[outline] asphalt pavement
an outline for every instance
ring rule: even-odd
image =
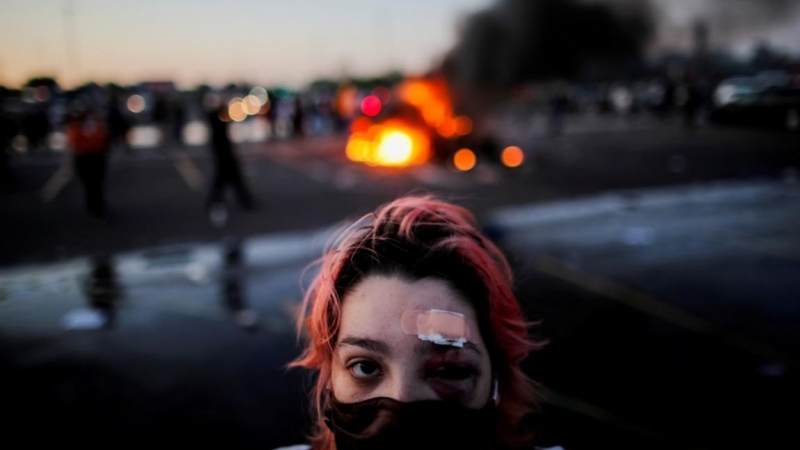
[[[480,215],[496,207],[569,198],[620,189],[674,185],[702,181],[766,177],[775,179],[796,176],[800,163],[800,135],[722,128],[701,128],[690,134],[673,125],[637,119],[621,122],[617,119],[577,124],[559,139],[547,139],[538,134],[513,136],[508,142],[520,142],[528,157],[522,167],[513,170],[482,163],[472,171],[460,174],[439,166],[425,166],[409,170],[381,170],[346,161],[343,152],[345,137],[338,136],[289,141],[239,144],[238,148],[244,172],[258,203],[257,211],[241,211],[231,199],[230,220],[222,230],[212,225],[205,210],[206,186],[213,172],[207,147],[141,148],[130,154],[119,151],[112,155],[107,182],[107,199],[111,213],[111,223],[104,227],[95,226],[84,214],[81,186],[72,178],[60,189],[52,189],[64,155],[20,155],[11,160],[18,184],[16,191],[0,194],[0,210],[3,216],[1,267],[178,243],[215,242],[227,235],[246,236],[281,231],[313,229],[358,216],[398,196],[413,193],[432,193],[465,204]]]

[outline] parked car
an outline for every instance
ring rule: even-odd
[[[727,79],[720,83],[713,94],[713,108],[711,117],[715,122],[783,129],[796,132],[800,129],[800,85],[793,83],[791,76],[781,77],[775,75],[767,76],[763,74],[755,77],[742,77]]]

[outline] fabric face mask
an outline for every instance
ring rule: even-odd
[[[379,397],[355,403],[342,403],[331,398],[325,412],[325,423],[335,435],[337,450],[404,449],[489,449],[496,426],[496,408],[494,400],[490,400],[486,406],[480,409],[471,409],[454,402],[437,400],[430,400],[411,402],[400,402],[391,398]]]

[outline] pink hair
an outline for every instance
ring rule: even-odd
[[[532,433],[520,431],[520,424],[525,415],[537,410],[537,397],[533,382],[523,374],[520,365],[530,351],[542,347],[528,337],[529,323],[525,322],[521,308],[512,290],[512,271],[502,252],[476,229],[474,216],[466,209],[428,196],[400,198],[377,209],[341,232],[330,250],[318,261],[319,271],[306,292],[297,323],[299,334],[305,332],[307,341],[304,351],[290,366],[307,368],[318,371],[312,407],[317,422],[311,438],[313,448],[319,450],[335,450],[333,435],[324,424],[324,413],[331,376],[333,353],[339,327],[341,301],[347,291],[368,274],[377,272],[392,273],[398,272],[414,278],[433,276],[444,278],[474,305],[479,321],[479,329],[488,347],[499,390],[498,418],[496,440],[498,447],[513,448],[530,447],[533,437]]]

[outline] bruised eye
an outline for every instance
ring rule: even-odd
[[[429,376],[445,380],[454,381],[458,381],[467,379],[477,374],[477,370],[470,366],[448,365],[436,369],[430,372]]]
[[[380,375],[380,370],[379,366],[375,363],[370,361],[362,360],[363,361],[358,361],[349,366],[349,370],[354,377],[363,379],[368,378],[372,378],[376,376]]]

